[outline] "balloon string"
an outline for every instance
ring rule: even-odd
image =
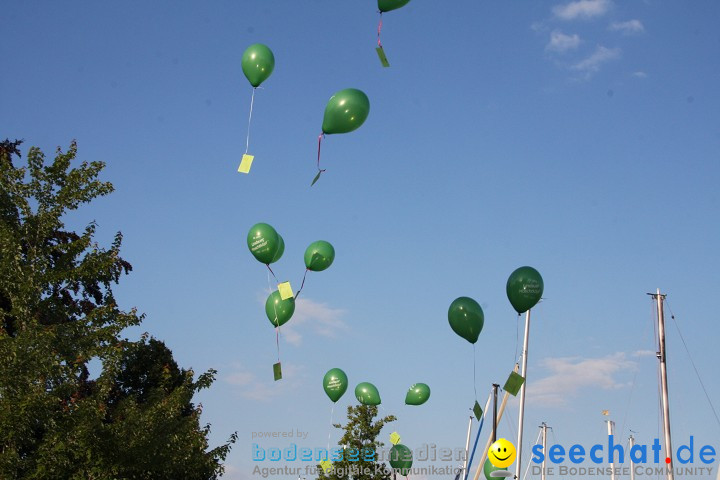
[[[332,430],[334,414],[334,409],[335,403],[333,402],[331,409],[331,416],[330,420],[331,420],[329,429],[327,446],[327,450],[328,452],[330,451],[329,447],[330,443],[330,439]]]
[[[475,348],[475,344],[473,344],[473,382],[475,397],[476,401],[477,401],[477,397],[476,378],[476,356],[475,354],[476,350]]]
[[[273,271],[269,265],[270,264],[266,264],[266,266],[269,271],[273,276],[275,278],[276,282],[280,282],[279,281]]]
[[[252,116],[254,101],[254,95],[257,87],[253,87],[251,99],[250,111],[249,116],[247,133],[246,142],[246,147],[245,154],[247,154],[249,150],[250,128]]]
[[[382,12],[380,12],[379,21],[377,32],[378,40],[377,38],[378,47],[381,48],[382,48],[381,40],[380,38],[382,26]]]
[[[307,272],[310,270],[306,268],[305,274],[304,274],[300,289],[298,291],[295,295],[295,299],[297,299],[299,296],[304,287],[304,285],[306,278]]]
[[[278,363],[280,363],[280,357],[279,338],[279,331],[280,327],[278,325],[276,328],[276,343],[278,358]],[[276,324],[278,321],[276,316],[276,318]]]
[[[274,325],[276,325],[276,344],[278,356],[278,363],[280,363],[280,359],[279,336],[279,321],[277,313],[277,307],[275,301],[272,302],[274,314]],[[275,275],[270,268],[269,265],[265,265],[268,267],[269,272],[267,276],[268,285],[268,289],[272,292],[273,291],[271,282],[270,281],[270,273],[273,273],[273,277]],[[277,282],[277,277],[276,280]]]

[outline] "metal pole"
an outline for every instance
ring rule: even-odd
[[[522,449],[523,427],[524,418],[525,394],[527,383],[527,371],[528,349],[529,338],[530,318],[530,309],[526,313],[526,317],[524,337],[522,356],[523,357],[521,375],[525,380],[520,391],[520,401],[518,427],[518,438],[516,446],[517,455],[516,468],[516,478],[520,480],[522,460]]]
[[[547,426],[544,421],[541,426],[542,430],[542,444],[543,448],[544,456],[542,464],[541,476],[541,480],[546,480],[546,469],[547,447]]]
[[[628,452],[630,459],[630,464],[631,468],[630,473],[630,480],[635,480],[634,468],[634,464],[632,458],[632,449],[634,445],[634,438],[632,434],[631,434],[629,438],[630,451]]]
[[[494,444],[497,439],[497,397],[499,385],[497,384],[493,384],[493,420],[492,441]]]
[[[611,464],[612,469],[611,472],[611,480],[615,480],[616,479],[615,472],[615,467],[614,456],[611,451],[607,454],[613,458],[613,462]],[[608,436],[614,435],[613,434],[613,432],[614,422],[610,420],[607,420],[608,432]]]
[[[470,415],[469,419],[465,449],[465,456],[463,468],[463,479],[465,476],[467,471],[469,458],[469,448],[471,435],[472,425],[472,420],[474,416]]]
[[[661,383],[662,391],[662,400],[664,427],[665,449],[666,458],[672,460],[667,465],[667,476],[668,480],[674,480],[672,456],[672,448],[670,427],[669,406],[666,360],[665,335],[665,328],[663,302],[666,296],[660,293],[659,287],[655,294],[651,294],[657,303],[658,325],[659,349],[657,356],[660,362]]]
[[[486,444],[483,450],[483,455],[480,462],[476,468],[473,480],[478,480],[482,471],[484,467],[485,462],[487,459],[488,451],[492,443],[492,434],[488,439]],[[505,408],[509,398],[509,392],[505,391],[500,407],[499,411],[496,417],[496,422],[499,423],[502,418]],[[513,371],[517,373],[518,368],[517,363]]]

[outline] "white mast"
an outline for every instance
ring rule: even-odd
[[[520,391],[520,401],[518,427],[518,438],[516,446],[517,455],[516,468],[516,479],[521,479],[522,449],[523,428],[525,399],[525,394],[527,382],[527,370],[528,348],[529,339],[530,317],[530,310],[527,310],[526,315],[524,338],[522,354],[522,366],[521,375],[525,380],[522,385]]]
[[[628,454],[630,458],[630,480],[635,480],[634,468],[634,464],[632,458],[632,449],[634,445],[634,438],[632,434],[630,434],[629,438],[629,442],[630,448]]]
[[[541,480],[546,480],[546,469],[547,447],[547,431],[548,427],[544,421],[540,427],[542,430],[542,441],[543,451],[545,454],[542,464],[541,476]]]
[[[660,362],[660,367],[662,394],[663,420],[664,426],[665,454],[666,458],[672,460],[667,465],[667,480],[674,480],[672,456],[672,448],[670,428],[669,405],[669,401],[667,377],[665,338],[665,328],[663,302],[666,296],[660,293],[659,287],[655,294],[649,294],[655,299],[657,304],[659,348],[657,356]]]
[[[463,468],[463,478],[467,478],[467,471],[469,459],[469,448],[471,436],[473,415],[470,415],[469,420],[467,432],[466,442],[465,449],[465,458]]]
[[[612,468],[611,475],[611,480],[615,480],[616,479],[615,472],[615,467],[614,456],[613,452],[608,452],[608,456],[609,454],[613,460],[611,464]],[[613,431],[614,427],[614,422],[610,420],[606,420],[606,421],[608,428],[608,436],[610,436],[614,435]]]

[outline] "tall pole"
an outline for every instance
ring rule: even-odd
[[[615,472],[615,468],[614,455],[612,452],[608,452],[608,456],[609,454],[613,460],[611,464],[611,480],[615,480],[616,479]],[[606,421],[608,428],[608,436],[612,436],[613,434],[614,422],[610,420]]]
[[[498,423],[497,414],[497,396],[498,392],[499,384],[493,384],[493,423],[492,438],[492,442],[495,443],[497,439],[497,421]]]
[[[541,476],[541,480],[546,480],[546,469],[547,447],[547,431],[548,427],[544,421],[541,426],[542,430],[542,441],[543,451],[545,454],[542,464]]]
[[[665,453],[666,459],[670,459],[670,463],[667,464],[667,480],[674,480],[672,456],[672,448],[670,428],[669,403],[666,360],[665,335],[665,328],[663,302],[666,296],[660,293],[659,287],[655,294],[650,294],[657,302],[659,348],[657,354],[660,364],[663,416],[664,425]]]
[[[632,434],[630,434],[629,439],[630,451],[627,453],[629,453],[630,461],[630,480],[635,480],[634,468],[634,464],[632,454],[632,449],[634,445],[634,438]]]
[[[463,478],[467,478],[467,471],[469,459],[469,448],[471,435],[472,423],[473,416],[470,414],[467,432],[466,442],[465,449],[465,456],[463,468]]]
[[[526,313],[525,329],[522,356],[522,366],[521,375],[525,380],[521,386],[520,395],[519,417],[518,424],[518,438],[516,446],[517,453],[516,470],[516,474],[515,478],[520,479],[522,462],[522,450],[523,428],[524,416],[525,398],[525,394],[527,383],[527,371],[528,349],[529,338],[530,318],[530,309]]]
[[[480,462],[477,467],[474,475],[473,480],[478,480],[483,469],[488,455],[488,451],[492,443],[494,443],[491,434],[488,439],[486,444],[483,450],[482,449],[483,454]],[[509,392],[505,391],[503,397],[499,410],[496,416],[496,423],[499,423],[502,418],[504,411],[510,395]],[[518,365],[516,364],[513,371],[517,373]]]

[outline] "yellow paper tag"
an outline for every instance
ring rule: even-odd
[[[325,474],[326,473],[331,469],[333,468],[332,462],[331,462],[327,460],[323,460],[320,464]]]
[[[291,282],[286,282],[278,284],[278,290],[282,301],[283,300],[284,300],[295,297],[294,296],[290,283]]]
[[[390,434],[390,440],[393,445],[398,445],[396,444],[400,443],[401,439],[400,435],[396,432],[394,432]]]
[[[249,173],[252,163],[254,159],[254,156],[246,154],[243,155],[243,156],[240,164],[238,170],[239,173],[245,173],[245,174]]]

